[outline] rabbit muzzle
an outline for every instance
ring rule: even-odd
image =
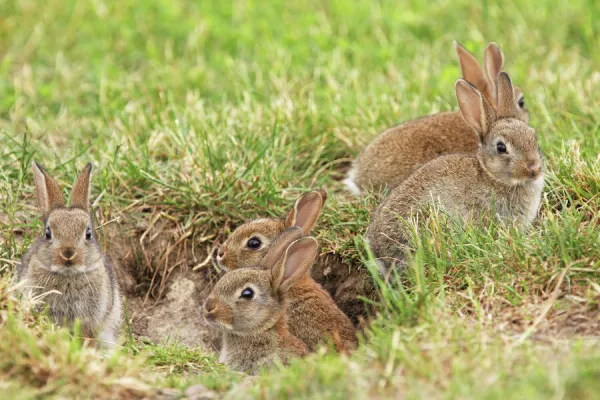
[[[538,180],[543,174],[542,165],[542,159],[538,156],[532,156],[518,162],[516,172],[517,178],[521,180],[522,183],[525,183]]]
[[[215,259],[217,263],[223,270],[228,271],[232,270],[237,268],[237,258],[235,252],[227,251],[228,247],[227,246],[227,242],[226,242],[218,248],[215,252]]]
[[[66,267],[75,267],[80,265],[83,263],[82,254],[73,247],[70,246],[66,247],[60,247],[54,250],[54,264]]]
[[[232,313],[230,308],[225,305],[221,304],[217,299],[213,297],[209,297],[205,302],[203,306],[203,315],[206,321],[213,324],[226,328],[231,328],[232,324]]]
[[[537,161],[532,161],[528,162],[527,167],[528,172],[529,174],[529,178],[534,179],[536,179],[541,175],[542,171],[542,165],[540,161],[536,160]]]

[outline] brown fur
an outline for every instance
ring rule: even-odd
[[[261,263],[266,255],[270,245],[274,243],[278,235],[294,224],[299,223],[304,234],[309,234],[316,222],[327,197],[325,191],[314,191],[301,196],[296,202],[293,209],[280,219],[263,219],[252,221],[242,225],[234,231],[218,252],[223,256],[218,258],[219,263],[229,271],[238,268],[255,267]],[[294,287],[290,291],[288,295],[288,312],[290,316],[289,324],[291,332],[305,342],[311,351],[328,340],[337,332],[341,341],[341,346],[335,346],[340,350],[353,350],[357,344],[354,327],[351,321],[338,307],[329,294],[311,277],[307,276]],[[244,246],[251,237],[260,237],[264,244],[261,249],[253,251]]]
[[[290,357],[307,355],[307,346],[289,331],[287,323],[287,307],[286,302],[291,288],[307,274],[311,264],[308,260],[316,247],[314,238],[302,238],[302,231],[296,227],[284,232],[277,243],[272,246],[269,251],[270,258],[265,257],[272,264],[264,264],[257,268],[244,268],[231,271],[224,275],[217,283],[204,305],[204,316],[207,321],[223,330],[223,345],[221,351],[220,360],[233,369],[254,374],[260,367],[267,367],[276,362],[286,363]],[[241,293],[246,289],[251,289],[254,296],[250,299],[242,298]]]
[[[444,155],[460,153],[474,154],[479,149],[480,141],[469,125],[465,123],[460,112],[447,112],[429,116],[395,126],[378,135],[363,151],[355,161],[345,183],[354,194],[359,194],[363,190],[380,190],[386,186],[393,188],[409,177],[412,173],[431,160]],[[464,79],[479,89],[492,105],[496,105],[496,78],[490,76],[501,72],[503,65],[503,56],[496,43],[490,43],[485,53],[485,72],[475,58],[457,42],[456,49],[459,58]],[[527,110],[523,102],[523,107],[519,107],[518,118],[528,124],[529,118]],[[523,97],[521,90],[517,88],[515,104],[521,104]]]
[[[86,237],[88,230],[92,231],[92,222],[89,210],[89,180],[91,165],[85,167],[74,186],[73,198],[75,202],[71,207],[64,207],[65,203],[60,189],[48,174],[38,164],[33,165],[38,201],[44,215],[44,236],[32,244],[17,267],[16,280],[25,281],[24,289],[33,295],[42,297],[53,322],[62,325],[72,326],[76,319],[81,320],[83,336],[97,338],[106,348],[116,345],[121,323],[121,302],[119,289],[112,266],[103,255],[93,233],[89,240]],[[50,239],[46,238],[46,233],[49,229]]]
[[[354,327],[349,319],[336,305],[329,294],[308,275],[302,280],[292,287],[288,296],[288,311],[290,323],[290,331],[307,345],[310,351],[314,351],[327,340],[333,340],[335,346],[338,351],[352,351],[358,346]]]
[[[516,118],[517,113],[514,103],[514,93],[508,75],[504,72],[499,75],[499,111],[495,112],[483,95],[463,80],[459,80],[456,85],[457,97],[465,118],[481,136],[483,144],[475,155],[450,155],[438,158],[425,165],[392,191],[375,211],[367,233],[367,239],[376,257],[386,266],[395,263],[403,264],[407,239],[402,220],[422,211],[434,203],[451,216],[459,216],[467,219],[488,216],[494,211],[498,217],[511,221],[515,220],[526,225],[535,219],[540,203],[543,180],[541,155],[538,148],[535,130]],[[498,154],[497,141],[503,141],[508,149],[507,154]]]

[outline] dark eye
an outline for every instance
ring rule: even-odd
[[[92,230],[90,226],[88,226],[86,232],[86,240],[91,240],[92,238]]]
[[[521,97],[518,101],[518,105],[521,109],[525,108],[525,101],[524,97]]]
[[[254,291],[250,288],[245,288],[241,293],[240,297],[246,299],[250,300],[253,299],[254,295]]]
[[[260,248],[261,244],[262,244],[261,240],[256,237],[252,237],[252,238],[248,240],[247,245],[248,248],[255,250],[259,248]]]
[[[498,142],[497,145],[497,149],[498,153],[506,153],[507,151],[506,145],[502,142]]]
[[[51,240],[52,238],[52,233],[50,228],[48,224],[46,227],[45,235],[46,239],[47,240]]]

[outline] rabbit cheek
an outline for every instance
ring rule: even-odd
[[[244,250],[244,254],[240,258],[238,263],[238,267],[241,268],[251,267],[259,265],[261,261],[266,254],[266,250]]]

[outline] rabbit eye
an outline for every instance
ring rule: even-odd
[[[50,228],[48,224],[46,227],[45,234],[46,240],[51,240],[52,238],[52,233]]]
[[[88,226],[86,230],[86,240],[91,240],[92,238],[92,231],[90,226]]]
[[[240,297],[245,299],[249,300],[253,299],[254,295],[254,291],[250,288],[245,288],[241,293]]]
[[[262,242],[261,241],[261,240],[256,237],[252,237],[252,238],[248,240],[247,245],[248,248],[255,250],[261,247]]]
[[[518,101],[518,106],[522,109],[526,108],[525,107],[525,101],[524,97],[521,97]]]
[[[497,145],[497,149],[498,153],[507,153],[507,149],[505,144],[502,142],[498,142]]]

